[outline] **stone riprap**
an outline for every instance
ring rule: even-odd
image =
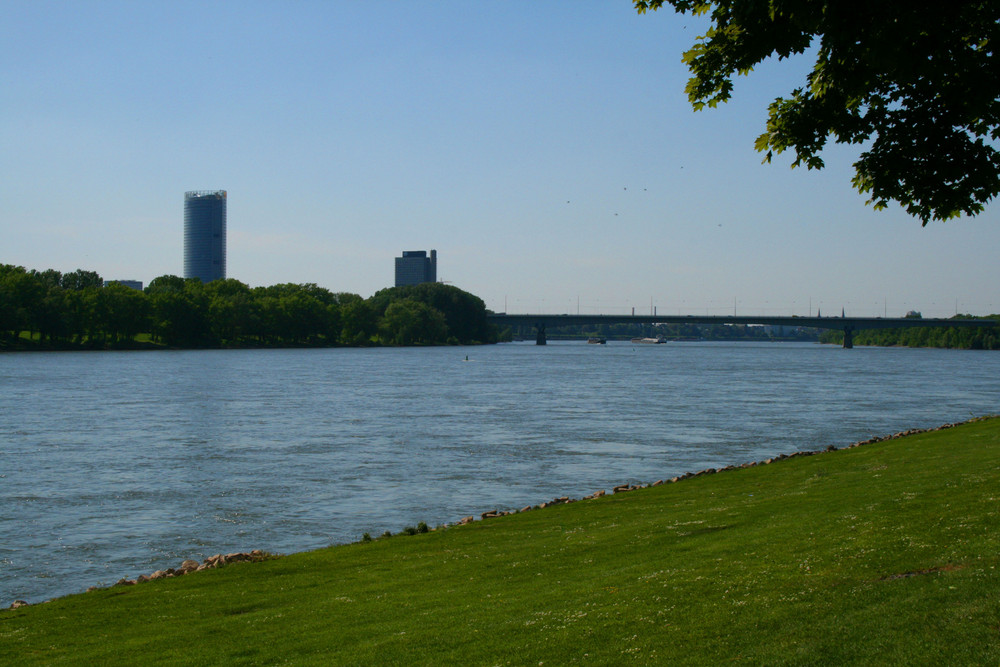
[[[821,450],[801,451],[790,454],[782,454],[760,461],[726,466],[722,468],[709,468],[696,472],[689,472],[663,480],[659,480],[646,484],[637,484],[625,483],[613,487],[612,492],[616,494],[649,487],[655,487],[667,483],[674,483],[695,477],[770,464],[783,460],[805,456],[810,456],[827,452],[837,451],[838,447],[830,445]],[[845,446],[843,450],[918,434],[948,429],[966,423],[981,421],[995,417],[994,415],[970,418],[965,422],[948,423],[934,428],[924,429],[911,429],[884,436],[877,436]],[[578,500],[564,496],[533,506],[526,506],[518,510],[503,510],[495,509],[480,514],[482,520],[570,503]],[[606,490],[599,490],[582,498],[581,500],[592,500],[606,495]],[[475,522],[474,516],[468,516],[450,525],[455,526],[466,525]]]

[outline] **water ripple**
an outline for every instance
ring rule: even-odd
[[[478,348],[355,350],[196,351],[3,355],[0,401],[0,607],[16,599],[38,601],[217,553],[262,548],[280,553],[315,548],[424,522],[434,525],[495,508],[511,509],[565,495],[578,497],[599,489],[834,444],[998,412],[1000,354],[941,350],[843,349],[816,345],[688,343],[638,350],[629,345],[554,344],[543,347],[517,344]],[[477,364],[460,363],[467,353]]]

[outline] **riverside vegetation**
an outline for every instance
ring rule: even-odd
[[[820,453],[689,477],[684,480],[570,503],[560,499],[550,507],[433,530],[408,528],[403,534],[250,563],[238,563],[130,586],[116,586],[0,612],[0,662],[11,664],[577,664],[645,664],[743,662],[754,664],[997,664],[1000,660],[1000,496],[1000,419],[991,418]],[[819,443],[803,443],[803,449],[823,449]]]
[[[1000,350],[1000,324],[992,327],[924,327],[873,329],[861,330],[854,333],[854,344],[861,346],[879,346],[926,347],[983,350]],[[838,344],[843,343],[843,331],[829,330],[820,334],[820,342]],[[1000,315],[994,314],[983,318],[965,314],[954,316],[954,319],[989,319],[1000,321]]]
[[[367,299],[353,293],[336,293],[313,284],[284,284],[252,288],[234,278],[209,283],[167,275],[156,278],[142,292],[114,283],[102,288],[103,280],[95,271],[78,270],[64,274],[54,270],[37,271],[0,263],[0,350],[258,347],[319,347],[342,346],[473,344],[535,337],[533,326],[500,332],[488,322],[486,306],[478,297],[453,286],[436,283],[383,289]],[[584,327],[551,327],[549,338],[602,336],[609,339],[662,335],[671,340],[729,340],[752,341],[778,340],[770,328],[748,326],[675,324],[651,326],[621,324]],[[920,328],[865,330],[854,333],[856,345],[1000,349],[1000,326],[985,328]],[[791,328],[780,340],[818,340],[825,343],[842,343],[842,331]]]
[[[600,336],[610,340],[616,339],[625,340],[635,337],[647,336],[651,337],[662,336],[669,340],[682,341],[693,340],[716,341],[817,341],[828,344],[843,345],[843,331],[838,329],[821,330],[810,327],[781,327],[782,335],[776,335],[773,327],[745,325],[649,324],[617,324],[611,325],[551,327],[546,331],[549,340],[563,337],[575,339]],[[928,327],[865,329],[854,332],[854,345],[890,347],[895,346],[987,350],[1000,350],[1000,324],[990,327]],[[533,327],[515,327],[512,334],[516,337],[528,339],[535,337]],[[966,314],[955,315],[953,319],[988,319],[1000,322],[1000,314],[981,317]]]
[[[0,265],[0,349],[118,349],[142,347],[204,348],[209,347],[466,344],[497,342],[496,328],[488,323],[484,301],[454,286],[437,283],[383,289],[368,299],[352,293],[335,293],[314,284],[285,284],[253,288],[235,279],[223,279],[204,284],[199,280],[167,275],[153,279],[143,292],[115,283],[102,288],[103,280],[96,272],[79,270],[64,274],[54,270],[30,271],[18,266]]]

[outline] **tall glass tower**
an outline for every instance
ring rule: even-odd
[[[215,191],[189,191],[185,193],[184,212],[184,278],[197,278],[206,283],[226,277],[226,249],[227,193],[224,189]]]

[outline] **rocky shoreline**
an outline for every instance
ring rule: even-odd
[[[165,570],[158,570],[148,575],[140,575],[134,579],[121,578],[112,586],[130,586],[154,580],[177,577],[200,571],[217,568],[231,563],[244,562],[257,562],[278,557],[261,550],[254,550],[249,552],[239,552],[210,556],[200,563],[194,560],[184,560],[178,568],[169,568]],[[21,600],[15,600],[8,609],[16,609],[30,605],[28,602]],[[100,585],[87,588],[87,592],[101,589]]]
[[[884,436],[877,436],[861,441],[856,442],[841,448],[831,445],[821,450],[800,451],[790,454],[782,454],[760,461],[726,466],[722,468],[709,468],[696,472],[690,472],[667,479],[658,480],[648,484],[622,484],[614,487],[611,493],[616,494],[643,488],[654,487],[665,484],[674,483],[695,477],[770,464],[787,459],[853,448],[922,433],[944,430],[963,424],[986,420],[995,417],[995,415],[970,418],[965,422],[947,423],[937,427],[925,429],[911,429]],[[491,510],[481,514],[482,520],[550,507],[556,505],[577,502],[577,499],[564,496],[533,506],[527,506],[518,510]],[[606,495],[606,491],[600,490],[578,500],[589,500]],[[475,516],[468,516],[451,525],[465,525],[475,521]]]
[[[995,414],[968,419],[964,422],[947,423],[937,427],[925,429],[911,429],[884,436],[876,436],[839,448],[831,444],[822,450],[810,450],[778,455],[761,461],[726,466],[722,468],[710,468],[644,484],[623,484],[613,487],[612,495],[677,482],[696,477],[771,464],[783,460],[835,451],[839,449],[849,449],[923,433],[945,430],[967,423],[983,421],[996,417]],[[220,567],[231,563],[246,562],[257,562],[280,557],[258,549],[248,552],[240,552],[210,556],[200,563],[194,560],[184,560],[179,567],[156,571],[148,575],[140,575],[134,579],[121,578],[113,586],[131,586],[154,580],[182,576],[196,572]],[[529,505],[517,510],[491,510],[480,514],[480,521],[584,500],[594,499],[607,495],[606,490],[600,490],[579,499],[562,496],[533,506]],[[472,514],[444,527],[467,525],[477,521]],[[30,605],[22,600],[15,600],[8,609],[17,609]],[[102,587],[92,586],[87,591],[97,590]]]

